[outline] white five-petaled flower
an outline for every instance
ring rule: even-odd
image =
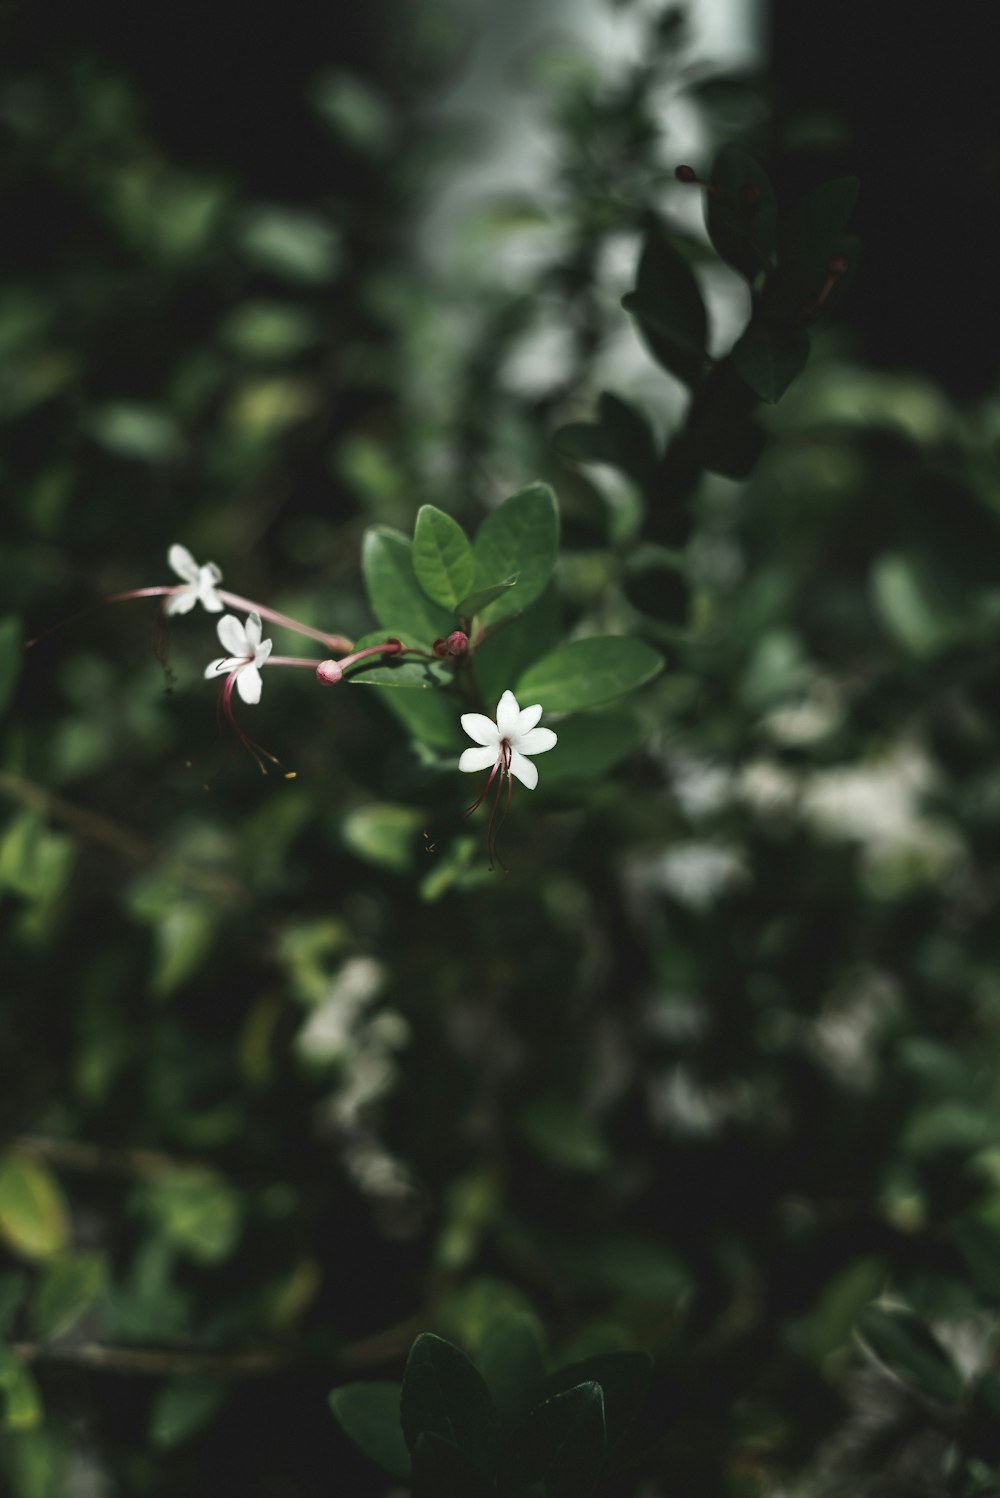
[[[480,747],[466,749],[460,758],[459,769],[465,772],[474,772],[489,768],[520,780],[528,789],[534,789],[538,780],[538,770],[528,757],[550,750],[557,743],[557,735],[551,729],[537,726],[544,708],[538,703],[521,710],[512,691],[506,690],[498,703],[495,723],[483,714],[473,713],[461,715],[462,728]]]
[[[251,705],[259,703],[262,690],[262,681],[259,668],[264,665],[271,653],[272,640],[262,640],[262,625],[259,613],[251,612],[244,627],[234,615],[228,614],[219,620],[217,627],[220,642],[230,655],[212,661],[205,671],[206,679],[225,675],[235,682],[236,689],[244,702]]]
[[[222,579],[222,571],[214,562],[199,566],[191,554],[183,545],[175,544],[170,547],[168,554],[169,567],[185,582],[186,586],[178,588],[167,596],[165,606],[167,614],[186,614],[199,602],[208,612],[219,613],[224,606],[216,591],[216,586]]]

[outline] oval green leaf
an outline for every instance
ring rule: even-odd
[[[407,644],[429,647],[435,639],[447,635],[452,625],[452,614],[431,602],[418,584],[413,567],[411,543],[403,534],[388,527],[376,526],[366,533],[362,548],[362,570],[371,607],[378,621],[391,634],[397,635]]]
[[[518,680],[515,693],[522,706],[539,702],[547,712],[569,712],[597,705],[635,690],[654,677],[665,666],[662,655],[644,642],[624,637],[608,636],[577,640],[556,649],[528,668]]]
[[[498,1435],[497,1414],[483,1378],[467,1356],[452,1344],[430,1333],[418,1336],[411,1349],[404,1374],[401,1401],[401,1423],[407,1446],[413,1453],[422,1434],[433,1434],[454,1446],[480,1468],[491,1474],[495,1469]]]
[[[60,1256],[48,1264],[34,1290],[29,1309],[29,1321],[34,1336],[42,1341],[54,1340],[70,1330],[103,1290],[106,1279],[106,1264],[102,1254],[90,1252]]]
[[[451,611],[472,590],[476,569],[471,544],[460,525],[449,515],[432,505],[422,505],[418,512],[413,542],[412,566],[417,581],[431,602]]]
[[[408,1482],[410,1477],[410,1457],[400,1424],[400,1384],[384,1381],[349,1383],[333,1390],[329,1396],[330,1407],[342,1430],[368,1458],[402,1481]]]
[[[599,1383],[590,1380],[551,1398],[535,1408],[512,1435],[497,1487],[502,1494],[517,1498],[536,1483],[541,1483],[547,1498],[588,1498],[599,1482],[605,1451],[605,1428],[603,1392]]]
[[[732,349],[731,358],[738,373],[754,393],[769,404],[776,403],[808,362],[810,351],[809,335],[803,330],[790,331],[752,324]]]
[[[67,1247],[70,1228],[69,1213],[58,1181],[44,1163],[22,1152],[11,1152],[0,1159],[0,1238],[17,1254],[30,1260],[46,1260]]]
[[[963,1397],[963,1380],[948,1354],[927,1325],[909,1309],[899,1306],[871,1305],[859,1317],[858,1333],[882,1364],[904,1383],[947,1404],[957,1404]]]
[[[481,618],[490,623],[522,611],[541,596],[554,570],[559,536],[559,519],[556,498],[550,486],[538,482],[513,495],[488,517],[478,531],[473,545],[476,567],[475,581],[477,589],[495,587],[498,580],[517,575],[517,587],[499,596],[482,611]]]

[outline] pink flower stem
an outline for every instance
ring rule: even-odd
[[[308,668],[314,670],[318,664],[315,658],[309,658],[272,655],[263,663],[264,667],[278,666]]]
[[[217,596],[229,604],[236,608],[258,613],[262,617],[291,630],[319,641],[332,651],[349,651],[352,647],[352,642],[343,636],[329,633],[316,629],[268,607],[221,589],[216,589]]]

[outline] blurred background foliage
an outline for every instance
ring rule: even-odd
[[[996,911],[1000,798],[997,405],[986,378],[955,381],[916,338],[932,289],[895,307],[909,364],[871,317],[872,285],[814,336],[814,360],[765,419],[766,446],[747,480],[702,474],[686,496],[569,455],[556,430],[592,419],[604,389],[630,399],[662,440],[681,420],[686,392],[646,355],[622,306],[651,210],[663,215],[709,300],[711,351],[725,354],[746,315],[746,289],[707,246],[697,190],[674,182],[673,166],[736,142],[770,166],[782,199],[864,161],[866,97],[801,99],[780,25],[773,74],[712,68],[691,51],[683,12],[609,5],[601,25],[631,27],[629,48],[605,51],[555,27],[517,57],[514,95],[531,117],[521,188],[471,191],[489,160],[488,143],[453,100],[481,42],[473,7],[379,2],[358,10],[213,14],[13,5],[4,10],[0,377],[2,546],[0,898],[5,926],[0,1032],[0,1480],[16,1498],[236,1493],[273,1498],[399,1489],[364,1460],[330,1418],[329,1389],[358,1377],[397,1378],[414,1335],[433,1330],[475,1354],[508,1318],[529,1315],[558,1364],[631,1347],[654,1355],[653,1383],[627,1459],[606,1481],[620,1495],[995,1492],[1000,1223],[1000,976]],[[668,670],[630,710],[635,753],[611,775],[584,752],[517,805],[504,837],[509,874],[489,873],[477,830],[461,823],[464,788],[435,778],[375,693],[278,678],[251,726],[297,775],[264,779],[215,732],[203,665],[216,646],[206,621],[175,623],[166,672],[153,650],[155,605],[134,602],[86,614],[23,654],[22,641],[118,590],[164,582],[171,541],[218,561],[238,592],[352,637],[372,626],[358,573],[361,536],[374,521],[409,529],[425,501],[474,526],[503,496],[537,478],[554,484],[564,517],[558,593],[537,604],[539,630],[638,634],[668,651]],[[657,506],[684,505],[681,545],[666,548]],[[881,265],[878,204],[861,209],[867,256]],[[926,201],[938,245],[949,215]]]

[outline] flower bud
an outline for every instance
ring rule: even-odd
[[[341,666],[337,661],[330,659],[317,664],[316,677],[321,684],[330,685],[340,682],[343,677],[343,671]]]
[[[695,171],[690,165],[682,164],[675,167],[675,177],[680,181],[687,184],[695,183],[698,179]]]
[[[466,633],[460,630],[456,630],[451,633],[444,642],[444,653],[447,658],[458,661],[466,655],[469,649],[469,639]]]

